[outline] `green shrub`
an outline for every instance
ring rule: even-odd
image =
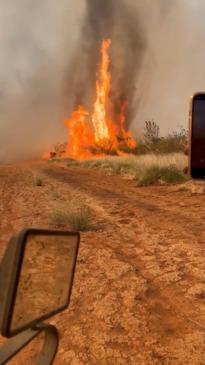
[[[187,178],[184,173],[176,168],[177,167],[172,166],[171,167],[161,168],[161,172],[160,179],[165,182],[170,183],[177,183],[184,182],[188,179]]]
[[[188,133],[185,129],[181,127],[179,131],[175,131],[163,137],[160,138],[159,127],[153,120],[145,122],[144,134],[142,138],[138,143],[135,154],[144,154],[148,153],[165,154],[172,153],[183,152],[188,142]]]
[[[136,179],[138,180],[138,186],[147,186],[153,184],[157,182],[159,178],[159,169],[157,166],[155,167],[146,168],[141,174],[141,176],[140,177],[137,173],[136,175]]]
[[[146,169],[142,172],[140,176],[137,174],[136,178],[138,181],[138,186],[147,186],[158,182],[161,181],[168,183],[177,183],[184,182],[188,179],[187,178],[183,173],[174,166],[164,167],[154,166],[146,168]]]
[[[136,155],[147,154],[151,152],[152,152],[149,145],[145,143],[141,138],[137,143],[137,147],[136,147],[134,151],[133,149],[133,154]]]

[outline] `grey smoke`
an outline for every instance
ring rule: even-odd
[[[133,130],[138,133],[142,127],[145,120],[153,119],[160,125],[161,133],[165,134],[182,126],[188,129],[188,116],[189,98],[194,92],[205,90],[205,49],[203,45],[205,38],[205,28],[203,15],[205,10],[205,2],[202,0],[156,0],[152,6],[152,1],[147,1],[142,12],[142,18],[144,19],[148,41],[148,46],[145,52],[139,80],[138,81],[138,88],[135,97],[139,102],[138,111],[132,123]]]
[[[111,93],[113,104],[119,104],[119,100],[122,96],[127,98],[129,103],[129,108],[128,125],[133,118],[137,104],[133,102],[136,88],[137,78],[140,73],[140,66],[146,45],[146,36],[140,24],[140,17],[133,3],[125,0],[86,0],[87,6],[82,31],[81,39],[78,45],[78,50],[73,59],[73,66],[69,68],[68,77],[68,84],[69,86],[68,95],[70,95],[70,86],[72,91],[71,108],[73,100],[76,105],[80,103],[86,105],[92,113],[92,107],[95,96],[96,73],[100,62],[100,49],[102,40],[106,38],[112,40],[111,49],[111,64],[112,84]]]
[[[80,32],[79,25],[83,11],[73,2],[71,12],[71,3],[61,0],[60,5],[54,0],[37,1],[33,0],[7,0],[0,3],[0,121],[0,161],[17,160],[23,158],[35,158],[39,156],[56,142],[60,141],[65,137],[66,131],[63,125],[63,94],[65,75],[70,59],[70,55],[73,51]]]
[[[145,120],[154,119],[160,126],[162,134],[174,129],[180,125],[187,126],[188,97],[197,90],[205,90],[205,51],[203,46],[205,37],[203,16],[205,8],[205,4],[203,0],[96,0],[61,1],[51,0],[9,0],[0,2],[0,152],[0,162],[24,158],[36,158],[56,142],[65,141],[67,132],[63,124],[63,118],[68,115],[78,103],[84,103],[90,110],[95,94],[96,65],[99,64],[99,53],[101,38],[108,37],[112,38],[111,56],[112,64],[111,69],[113,77],[112,90],[113,100],[117,100],[124,93],[129,99],[130,111],[128,121],[134,133],[139,133],[142,129]]]

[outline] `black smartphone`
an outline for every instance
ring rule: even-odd
[[[189,123],[190,121],[190,152],[189,171],[192,178],[197,179],[205,179],[205,93],[200,92],[195,94],[191,99],[190,106]]]

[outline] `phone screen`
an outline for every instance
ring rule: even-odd
[[[192,119],[192,124],[191,147],[191,176],[194,178],[198,178],[205,179],[205,94],[198,94],[193,98]]]

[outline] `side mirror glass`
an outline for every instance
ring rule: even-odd
[[[16,239],[16,247],[14,256],[12,262],[14,266],[12,270],[12,275],[10,275],[9,286],[6,291],[5,305],[2,324],[2,335],[6,337],[11,337],[24,330],[33,326],[38,322],[46,319],[64,310],[68,307],[70,298],[73,281],[80,238],[78,233],[41,230],[30,229],[22,232]]]

